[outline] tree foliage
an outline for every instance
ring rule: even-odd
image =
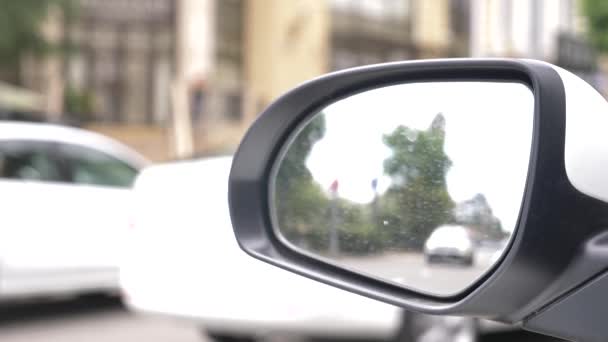
[[[281,162],[275,182],[275,201],[277,216],[282,233],[291,241],[297,244],[308,245],[314,245],[320,248],[327,245],[326,229],[328,217],[328,199],[323,190],[314,180],[306,165],[306,161],[315,143],[325,135],[325,120],[323,114],[319,114],[307,124],[290,145],[288,151]]]
[[[315,143],[324,137],[325,131],[325,117],[321,114],[311,121],[292,142],[280,166],[275,183],[275,204],[280,229],[287,239],[300,247],[320,253],[330,252],[331,231],[336,231],[340,254],[367,254],[393,250],[420,250],[435,228],[445,224],[458,224],[466,226],[473,234],[481,239],[498,239],[504,237],[499,220],[492,214],[492,210],[483,193],[456,204],[447,192],[447,175],[452,163],[445,151],[445,118],[439,113],[426,130],[418,130],[400,125],[392,132],[383,136],[383,142],[393,152],[384,162],[384,175],[391,177],[391,184],[385,192],[378,194],[371,203],[355,203],[346,198],[332,196],[315,181],[306,164],[307,159]]]
[[[455,223],[468,227],[471,233],[475,235],[479,239],[501,240],[509,235],[504,231],[499,219],[494,216],[492,209],[486,198],[483,194],[479,193],[474,196],[470,199],[457,203],[455,210]]]
[[[598,49],[603,52],[608,52],[608,2],[604,0],[583,0],[583,11],[588,20],[591,40],[596,47]]]
[[[452,211],[454,207],[454,203],[448,193],[446,179],[447,173],[451,165],[451,161],[444,151],[444,139],[445,135],[443,117],[440,113],[435,119],[431,127],[424,131],[419,131],[403,126],[398,126],[391,134],[384,136],[384,142],[393,152],[392,156],[385,161],[384,166],[385,173],[391,177],[393,181],[391,186],[381,199],[381,219],[387,230],[391,231],[390,248],[420,248],[433,230],[440,225],[453,221]]]
[[[14,75],[17,73],[21,62],[24,56],[29,55],[39,56],[55,50],[62,50],[61,44],[53,44],[46,39],[43,34],[41,28],[51,6],[56,5],[68,15],[74,14],[74,6],[71,0],[26,0],[10,1],[6,0],[1,2],[0,7],[0,67],[5,73],[10,72]],[[12,79],[8,81],[18,82],[19,80]]]

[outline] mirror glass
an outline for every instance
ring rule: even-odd
[[[428,294],[446,296],[459,293],[478,279],[500,259],[516,226],[524,191],[531,147],[534,106],[533,93],[526,85],[514,82],[430,82],[393,85],[363,92],[341,99],[322,109],[295,133],[274,168],[270,202],[275,229],[283,240],[299,251],[352,270]]]

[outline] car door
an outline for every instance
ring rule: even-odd
[[[98,269],[117,269],[120,256],[121,245],[125,232],[130,223],[130,209],[131,185],[139,170],[124,161],[105,152],[87,146],[59,143],[55,145],[55,153],[62,164],[72,186],[66,190],[64,203],[57,209],[65,214],[64,222],[74,243],[71,247],[74,258],[69,262],[74,266]]]
[[[34,141],[0,141],[0,201],[2,224],[0,224],[0,293],[5,295],[38,292],[52,285],[46,281],[65,268],[62,260],[66,258],[68,237],[61,219],[62,214],[55,210],[64,200],[64,189],[69,186],[58,162],[51,153],[51,144]]]

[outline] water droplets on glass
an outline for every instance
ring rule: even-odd
[[[499,259],[515,227],[526,178],[532,133],[533,96],[528,87],[518,83],[494,82],[428,82],[391,86],[360,93],[331,104],[322,110],[300,130],[276,168],[272,206],[276,230],[295,248],[332,263],[391,282],[396,278],[402,286],[441,296],[458,293],[484,274]]]

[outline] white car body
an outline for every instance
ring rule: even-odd
[[[126,303],[136,311],[193,319],[209,331],[234,335],[257,336],[270,332],[285,332],[313,336],[326,336],[390,338],[397,332],[401,317],[399,308],[329,286],[291,273],[254,259],[240,249],[233,234],[228,207],[227,188],[231,157],[220,157],[206,160],[153,166],[142,171],[135,183],[135,200],[134,229],[131,230],[121,269],[121,281]]]
[[[76,295],[90,292],[118,290],[118,247],[130,223],[129,203],[132,192],[129,187],[102,186],[93,184],[94,179],[87,179],[88,174],[82,167],[97,157],[103,162],[120,164],[123,171],[133,170],[134,174],[147,163],[145,159],[120,143],[98,134],[74,128],[43,124],[1,122],[0,127],[0,204],[2,211],[0,229],[0,300],[19,300],[37,297]],[[52,174],[61,178],[43,178],[45,167]],[[119,170],[108,167],[106,171]]]
[[[474,253],[472,240],[467,231],[466,227],[454,225],[443,225],[438,227],[434,230],[426,241],[424,247],[424,254],[428,261],[435,260],[433,259],[453,260],[455,259],[469,264],[473,264]]]

